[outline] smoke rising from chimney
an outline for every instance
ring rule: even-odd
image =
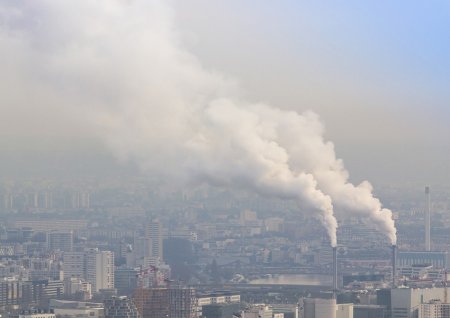
[[[1,77],[14,85],[30,91],[29,99],[24,99],[21,92],[8,92],[8,98],[18,103],[33,103],[37,108],[50,104],[63,109],[66,115],[88,123],[93,135],[105,141],[119,159],[135,162],[146,172],[176,183],[207,183],[215,186],[240,187],[271,197],[296,200],[320,220],[330,237],[331,245],[335,246],[337,222],[333,211],[334,205],[338,211],[367,218],[395,244],[396,238],[391,211],[382,208],[381,203],[372,194],[372,188],[367,181],[356,186],[348,182],[348,173],[341,160],[336,158],[333,144],[324,139],[324,128],[318,116],[312,112],[299,113],[280,109],[263,103],[251,103],[243,99],[235,82],[221,74],[205,69],[197,58],[182,47],[179,35],[174,26],[172,10],[162,1],[111,1],[65,1],[38,0],[30,2],[13,2],[0,4],[0,50],[12,59],[1,60],[2,69],[12,71]]]

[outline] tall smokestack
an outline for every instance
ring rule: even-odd
[[[397,251],[397,247],[396,245],[392,245],[392,288],[395,288],[396,286],[396,269]]]
[[[338,281],[337,264],[337,247],[333,247],[333,291],[335,294],[338,289]]]
[[[425,250],[430,252],[431,248],[431,236],[430,232],[431,222],[431,207],[430,192],[430,188],[431,187],[427,186],[425,188],[425,192],[427,203],[425,215]]]

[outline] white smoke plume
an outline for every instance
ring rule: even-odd
[[[324,128],[317,115],[311,112],[300,114],[293,111],[285,111],[268,105],[243,101],[234,82],[220,74],[205,69],[197,59],[183,48],[173,21],[173,14],[165,1],[143,0],[130,1],[108,0],[34,0],[5,2],[0,3],[0,49],[5,57],[0,62],[1,69],[5,71],[0,79],[5,90],[1,105],[23,105],[30,102],[38,109],[47,110],[49,105],[66,115],[88,123],[92,132],[105,141],[119,158],[136,162],[148,173],[161,175],[167,180],[245,188],[267,196],[296,200],[310,209],[326,228],[332,245],[336,245],[337,222],[333,213],[333,204],[342,211],[368,218],[395,243],[395,229],[391,213],[374,197],[369,182],[354,186],[348,182],[348,174],[340,160],[336,159],[333,144],[324,140]]]

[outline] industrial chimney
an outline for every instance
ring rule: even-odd
[[[336,292],[338,289],[338,281],[337,264],[337,247],[333,247],[333,293],[337,293]]]
[[[425,192],[427,205],[425,211],[425,250],[430,252],[431,248],[431,236],[430,232],[431,224],[431,207],[430,192],[430,188],[431,187],[427,186],[425,188]]]
[[[397,251],[397,247],[396,245],[392,245],[392,288],[395,288],[396,286],[396,269]]]

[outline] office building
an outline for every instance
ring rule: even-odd
[[[385,314],[386,310],[384,306],[374,305],[354,305],[353,310],[353,318],[386,318]]]
[[[449,291],[448,288],[397,288],[391,290],[391,318],[412,318],[421,317],[419,314],[423,304],[433,303],[437,304],[440,302],[446,303],[445,298]]]
[[[135,292],[133,298],[137,309],[141,318],[192,318],[197,316],[195,290],[191,288],[181,287],[174,287],[172,288],[138,288]]]
[[[421,318],[450,318],[450,304],[448,303],[443,303],[440,301],[431,301],[431,302],[423,304],[420,305],[419,316]]]
[[[104,301],[105,318],[138,318],[139,314],[136,307],[131,299],[125,296],[120,297],[112,297]]]
[[[97,249],[90,249],[85,251],[86,267],[86,280],[92,284],[92,290],[94,293],[99,291],[101,289],[114,289],[114,253],[110,251],[100,251]]]
[[[336,304],[336,299],[333,298],[329,299],[317,299],[305,298],[301,304],[302,312],[303,313],[301,317],[306,318],[353,318],[353,303],[345,304]]]
[[[117,290],[119,295],[131,295],[138,286],[138,278],[140,271],[134,268],[117,268],[114,273],[114,286]]]
[[[202,307],[202,313],[201,317],[208,318],[233,318],[234,315],[240,311],[240,307],[239,303],[221,303],[217,304],[211,304],[203,306]]]
[[[55,251],[72,252],[73,246],[73,231],[54,231],[50,232],[47,232],[47,247],[49,251]]]
[[[84,302],[74,301],[59,300],[51,299],[49,304],[49,308],[59,317],[66,317],[89,318],[104,318],[104,305],[101,303]]]
[[[273,311],[271,307],[267,305],[263,304],[256,304],[242,312],[242,318],[272,318],[273,314]]]
[[[65,278],[85,278],[85,252],[66,252],[63,256],[63,270]]]
[[[158,220],[154,220],[147,225],[146,232],[147,248],[147,252],[146,256],[152,259],[155,259],[159,261],[163,261],[163,249],[162,232],[162,228],[161,224]]]
[[[91,284],[92,292],[95,293],[102,289],[114,289],[114,253],[110,251],[100,251],[96,248],[85,249],[85,252],[73,252],[65,253],[63,259],[64,265],[63,263],[64,277],[67,278],[80,278],[85,280]]]
[[[18,318],[56,318],[56,315],[53,313],[49,313],[37,311],[25,311],[18,315]]]

